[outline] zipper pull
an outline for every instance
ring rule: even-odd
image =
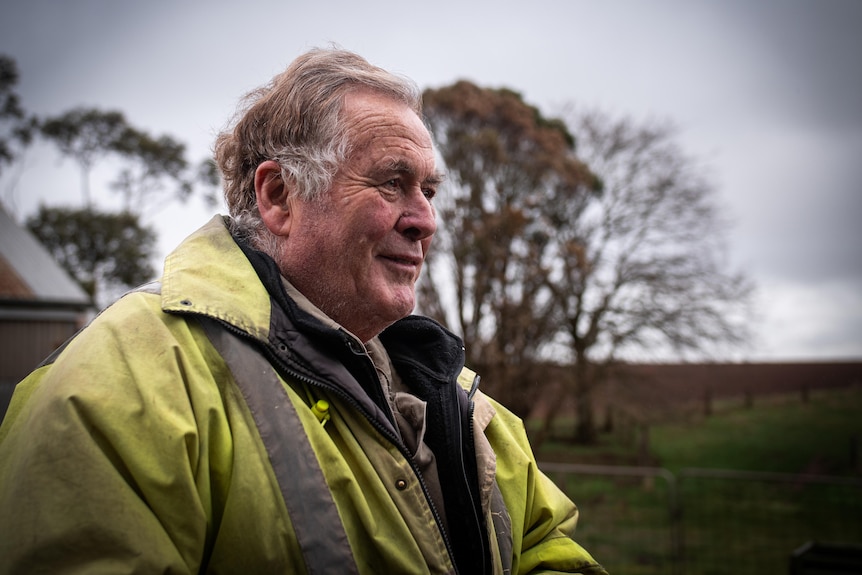
[[[329,403],[325,400],[320,399],[316,401],[311,407],[311,410],[317,418],[323,427],[324,426],[331,416],[329,412]]]

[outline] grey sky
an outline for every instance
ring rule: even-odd
[[[131,122],[155,133],[168,133],[187,143],[193,159],[202,159],[243,93],[264,82],[305,49],[333,42],[358,52],[376,64],[410,76],[423,87],[444,85],[465,77],[484,85],[512,87],[548,113],[567,103],[600,107],[612,113],[669,120],[679,127],[681,146],[705,166],[720,191],[718,198],[735,225],[730,236],[731,259],[757,281],[760,308],[759,341],[739,359],[862,358],[862,71],[857,62],[862,52],[862,2],[850,0],[683,1],[592,0],[515,2],[446,0],[423,5],[381,0],[362,2],[300,2],[253,0],[241,3],[91,0],[3,0],[0,6],[0,51],[17,59],[22,75],[20,89],[25,106],[39,114],[55,114],[81,104],[122,110]],[[76,172],[45,149],[29,154],[13,195],[22,215],[32,210],[39,200],[76,202],[80,197]],[[160,215],[164,251],[207,219],[211,211],[192,204]]]

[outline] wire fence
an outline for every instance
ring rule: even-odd
[[[794,574],[862,573],[862,478],[766,473],[708,469],[684,469],[675,474],[662,468],[543,463],[540,467],[577,503],[581,513],[577,538],[612,574],[635,575],[658,574],[667,575],[788,574],[794,561]],[[832,566],[805,571],[805,558],[817,555]]]

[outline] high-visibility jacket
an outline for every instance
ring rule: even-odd
[[[592,574],[606,573],[573,539],[577,509],[538,469],[519,419],[472,387],[459,339],[428,319],[409,316],[379,336],[401,378],[428,406],[426,441],[436,455],[445,509],[438,509],[396,429],[369,357],[344,333],[325,327],[298,308],[268,276],[277,273],[271,260],[236,243],[221,217],[216,217],[168,256],[159,290],[140,290],[124,296],[18,385],[0,431],[0,573],[488,573],[550,571]]]

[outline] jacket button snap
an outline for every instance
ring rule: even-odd
[[[405,490],[407,487],[407,481],[403,479],[400,479],[396,481],[395,485],[398,490],[401,491]]]

